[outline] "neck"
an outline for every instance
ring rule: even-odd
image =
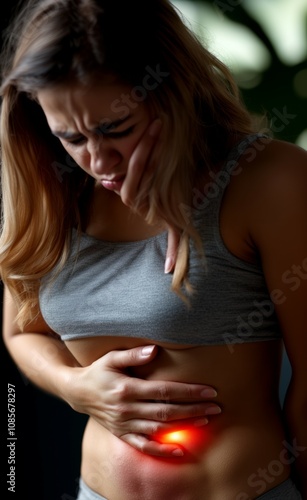
[[[133,241],[145,239],[158,234],[165,230],[165,225],[161,224],[154,225],[150,225],[139,215],[135,213],[128,207],[124,205],[119,195],[105,189],[101,186],[96,186],[94,193],[89,221],[86,229],[86,233],[96,238],[111,241]]]

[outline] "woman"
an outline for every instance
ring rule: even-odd
[[[43,0],[31,3],[18,17],[4,58],[1,137],[2,153],[3,226],[1,240],[1,275],[6,288],[4,312],[4,340],[14,360],[34,383],[68,402],[75,409],[90,415],[83,439],[79,499],[141,500],[188,500],[307,499],[307,405],[305,311],[306,285],[303,271],[307,246],[305,214],[307,207],[306,153],[293,145],[272,139],[256,130],[227,69],[196,41],[168,0],[122,2],[102,0]],[[283,411],[279,406],[278,386],[283,342],[294,371]]]

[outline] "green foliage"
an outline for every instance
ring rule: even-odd
[[[270,121],[276,138],[292,142],[296,142],[301,133],[307,129],[307,57],[302,61],[293,65],[288,65],[281,60],[270,37],[258,21],[249,12],[245,7],[247,0],[190,0],[191,3],[206,4],[218,10],[220,14],[232,21],[240,24],[247,28],[259,39],[269,52],[271,61],[269,67],[261,71],[260,77],[254,85],[247,88],[240,84],[244,75],[234,74],[242,91],[243,98],[249,110],[259,115],[266,114]],[[307,15],[306,13],[305,28],[306,53],[307,55]],[[276,2],[280,0],[270,0]]]

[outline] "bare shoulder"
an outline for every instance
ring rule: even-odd
[[[299,159],[306,160],[307,154],[306,150],[293,143],[281,140],[268,138],[264,140],[260,139],[258,140],[262,141],[262,147],[257,149],[263,153],[262,156],[264,159],[267,155],[269,158],[283,159],[285,160],[293,158],[293,155]]]
[[[306,405],[306,352],[307,346],[306,321],[307,276],[306,271],[307,235],[307,151],[293,144],[276,140],[272,140],[255,156],[254,165],[245,163],[246,167],[245,184],[250,196],[247,204],[248,212],[249,231],[255,247],[261,259],[261,265],[270,294],[274,303],[287,352],[293,368],[295,368],[297,375],[295,382],[296,397]],[[244,165],[242,171],[244,177]]]
[[[265,179],[268,183],[277,179],[286,179],[295,181],[301,177],[306,179],[307,171],[307,151],[300,147],[292,143],[273,139],[273,140],[268,141],[255,159],[261,180]],[[275,181],[273,185],[278,186]]]
[[[296,236],[301,233],[303,225],[306,224],[307,202],[307,152],[301,148],[288,142],[260,137],[243,150],[238,163],[234,170],[224,197],[220,217],[221,232],[226,245],[235,255],[252,262],[257,261],[259,256],[269,244],[274,244],[293,232]]]
[[[295,205],[301,202],[307,204],[307,151],[297,145],[284,141],[272,139],[264,141],[260,138],[256,143],[251,145],[250,150],[246,154],[242,156],[241,167],[242,174],[240,182],[240,190],[245,190],[246,196],[251,206],[260,211],[258,215],[264,211],[268,214],[286,206]]]
[[[307,243],[307,151],[294,144],[278,140],[270,140],[265,143],[256,145],[256,152],[252,161],[248,161],[248,157],[242,159],[242,176],[240,190],[244,191],[245,201],[244,207],[248,221],[247,225],[252,241],[262,256],[266,253],[270,253],[272,259],[278,255],[280,259],[283,253],[291,254],[293,259],[297,258],[293,255],[294,248],[298,249],[301,244],[301,254],[306,253]],[[286,261],[282,264],[286,267]]]
[[[231,180],[224,208],[224,220],[228,221],[228,226],[238,228],[239,234],[252,250],[253,257],[264,254],[271,245],[271,255],[279,253],[281,246],[284,251],[291,245],[305,234],[307,239],[307,151],[294,144],[280,140],[259,138],[248,147],[241,155],[235,176]],[[307,240],[303,250],[306,252]],[[236,248],[232,251],[236,253]]]

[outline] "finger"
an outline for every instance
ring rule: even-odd
[[[131,433],[149,436],[156,436],[162,433],[173,431],[175,426],[176,428],[194,428],[198,429],[209,424],[209,418],[203,415],[188,419],[180,419],[169,422],[158,422],[153,420],[139,419],[133,419],[119,423],[121,425],[113,425],[113,420],[109,428],[113,434],[120,438],[124,435]]]
[[[184,454],[183,450],[176,444],[162,444],[148,438],[148,437],[136,434],[131,433],[124,436],[123,435],[121,439],[132,446],[139,451],[148,455],[158,456],[163,457],[182,457]]]
[[[124,204],[130,207],[133,206],[135,200],[138,192],[140,183],[145,170],[148,165],[150,156],[155,143],[162,127],[162,123],[160,119],[156,119],[145,132],[130,158],[126,177],[122,186],[120,193],[121,198]]]
[[[122,370],[128,367],[137,366],[145,364],[151,361],[156,355],[158,351],[158,347],[154,345],[144,345],[146,346],[141,346],[130,349],[117,351],[111,351],[103,357],[105,362],[109,368],[113,368],[117,370]]]
[[[221,413],[221,407],[215,403],[209,402],[186,404],[174,404],[145,402],[131,404],[126,407],[124,405],[125,411],[121,414],[122,419],[126,421],[129,426],[129,430],[134,431],[141,432],[144,434],[153,434],[161,428],[160,424],[169,423],[181,421],[181,422],[189,420],[189,424],[194,424],[194,421],[204,418],[208,416],[217,415]]]
[[[201,402],[211,400],[217,396],[216,390],[212,387],[203,385],[169,381],[145,380],[134,378],[131,380],[130,395],[136,399],[141,400],[148,400],[166,403],[182,403]]]
[[[168,231],[168,242],[166,258],[165,265],[165,272],[166,274],[171,272],[174,268],[176,261],[178,248],[179,244],[180,236],[179,232],[174,228],[169,226]]]

